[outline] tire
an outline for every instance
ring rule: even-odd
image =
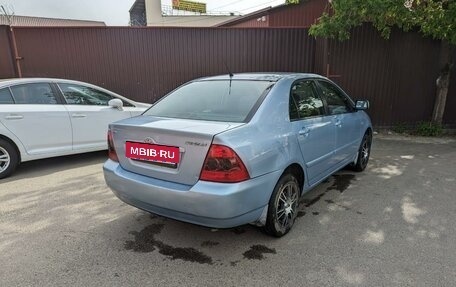
[[[19,156],[14,146],[9,142],[3,139],[0,139],[0,179],[5,178],[11,175],[19,164]]]
[[[299,200],[301,189],[297,179],[293,174],[288,173],[281,176],[274,189],[269,202],[266,224],[263,229],[268,234],[277,237],[282,237],[290,231],[295,221],[298,210]]]
[[[352,170],[357,171],[355,172],[360,172],[364,171],[367,166],[369,159],[371,150],[372,136],[371,134],[366,132],[361,142],[358,152],[357,160],[356,163],[352,164],[351,166]]]

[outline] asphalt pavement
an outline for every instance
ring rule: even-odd
[[[373,151],[368,169],[361,174],[343,170],[303,196],[298,218],[292,231],[281,239],[266,236],[256,227],[248,225],[226,230],[218,230],[196,226],[152,215],[125,204],[116,198],[105,184],[101,168],[107,153],[102,152],[56,158],[24,163],[13,176],[0,182],[0,286],[348,286],[455,286],[456,279],[456,140],[377,136],[374,140]]]

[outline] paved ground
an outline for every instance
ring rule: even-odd
[[[302,204],[302,210],[292,232],[282,239],[268,238],[252,225],[230,230],[213,230],[152,216],[127,205],[115,198],[104,183],[101,168],[105,152],[38,161],[22,165],[14,176],[0,183],[0,286],[58,285],[81,286],[237,286],[454,286],[456,279],[456,142],[452,140],[427,140],[383,137],[375,140],[370,167],[366,172],[354,175],[347,171],[343,171],[306,195]]]

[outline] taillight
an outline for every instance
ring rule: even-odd
[[[216,144],[210,146],[209,150],[204,163],[200,176],[200,180],[216,182],[231,183],[240,182],[249,179],[249,174],[243,163],[239,157],[231,148],[221,145],[214,145]]]
[[[112,131],[110,130],[108,130],[107,138],[108,146],[108,153],[109,159],[110,159],[117,162],[119,161],[118,158],[118,157],[114,148],[112,133]]]

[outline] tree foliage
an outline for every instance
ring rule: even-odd
[[[325,12],[316,24],[311,27],[310,34],[314,36],[322,36],[344,40],[349,38],[351,28],[361,25],[364,22],[371,22],[381,33],[384,38],[388,38],[390,34],[392,27],[396,26],[405,31],[409,31],[413,28],[419,29],[424,35],[456,45],[456,0],[332,0],[330,11]]]

